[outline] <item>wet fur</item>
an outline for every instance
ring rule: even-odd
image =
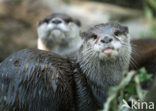
[[[0,92],[0,110],[3,111],[5,110],[10,111],[65,111],[72,111],[72,109],[74,105],[72,88],[73,88],[73,73],[71,69],[71,66],[67,60],[63,58],[58,55],[45,51],[44,51],[25,49],[14,54],[4,60],[0,66],[0,85],[1,83]],[[64,105],[64,107],[61,106]]]
[[[96,83],[101,86],[102,85],[106,83],[109,85],[115,85],[119,83],[121,79],[123,71],[126,71],[128,68],[128,66],[130,58],[131,49],[128,49],[126,47],[127,53],[123,53],[123,56],[122,54],[118,57],[114,59],[113,58],[109,60],[106,59],[102,60],[99,59],[96,54],[94,55],[95,52],[92,51],[90,47],[90,50],[88,47],[90,46],[84,46],[88,44],[86,42],[83,46],[82,50],[80,54],[81,55],[79,59],[80,65],[83,71],[90,80],[98,82]],[[128,47],[130,48],[130,46]],[[92,57],[91,55],[92,53]],[[86,59],[87,57],[87,61]]]
[[[131,56],[122,54],[112,60],[108,59],[101,59],[92,52],[90,53],[85,50],[90,50],[89,42],[85,41],[83,45],[80,50],[80,53],[77,58],[73,59],[74,58],[64,58],[54,53],[45,51],[28,49],[23,50],[16,53],[12,55],[3,61],[0,66],[0,85],[1,83],[0,92],[0,110],[21,111],[95,111],[103,108],[103,104],[107,97],[108,88],[113,85],[117,85],[121,78],[122,73],[128,66],[128,61]],[[123,45],[122,49],[128,48],[124,45]],[[126,50],[126,54],[131,52]],[[110,24],[102,24],[106,26]],[[130,45],[127,40],[127,45]],[[120,71],[114,71],[118,69]],[[127,57],[127,59],[124,58]]]

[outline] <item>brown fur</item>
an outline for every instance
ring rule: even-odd
[[[133,40],[131,41],[132,47],[132,52],[133,50],[132,56],[133,60],[131,60],[135,63],[131,63],[130,66],[130,70],[134,69],[138,69],[142,67],[145,67],[148,72],[151,73],[156,74],[156,39],[150,38],[146,38],[144,39],[139,39]]]

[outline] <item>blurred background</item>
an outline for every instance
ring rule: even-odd
[[[156,19],[155,21],[156,13],[156,0],[0,0],[0,61],[1,61],[12,53],[18,50],[25,48],[36,48],[37,44],[37,22],[44,17],[49,14],[53,12],[61,12],[68,14],[73,17],[79,19],[82,23],[82,30],[87,30],[91,26],[99,23],[103,23],[111,21],[118,22],[125,25],[129,27],[132,38],[151,37],[156,37]]]
[[[46,16],[54,12],[59,12],[68,14],[71,16],[80,20],[82,24],[82,31],[86,30],[91,26],[96,24],[109,22],[111,21],[120,23],[129,27],[130,34],[133,39],[137,38],[154,37],[156,38],[156,0],[0,0],[0,62],[8,56],[14,52],[24,48],[37,48],[37,22]],[[116,93],[125,93],[128,99],[132,97],[133,94],[136,98],[136,94],[140,95],[144,94],[145,91],[140,90],[140,86],[138,89],[138,83],[135,78],[140,77],[141,82],[151,81],[152,76],[148,75],[144,68],[139,71],[139,76],[132,77],[131,81],[128,83],[129,85],[114,94],[117,95]],[[156,98],[155,94],[156,90],[156,81],[155,85],[151,91],[146,97],[149,97],[146,99],[152,101],[156,103]],[[117,101],[116,97],[113,101]],[[116,111],[116,106],[115,108],[114,106],[115,110]],[[113,88],[113,92],[115,92]],[[111,94],[112,95],[115,93]],[[113,102],[116,103],[118,102]]]

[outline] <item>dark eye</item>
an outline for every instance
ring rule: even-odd
[[[121,32],[120,31],[116,31],[115,30],[114,35],[117,36],[121,35]]]
[[[50,20],[46,18],[45,20],[44,18],[44,22],[49,23]]]
[[[90,38],[97,39],[97,35],[94,34],[90,36],[92,37]]]
[[[71,19],[66,19],[65,22],[68,23],[72,21]]]

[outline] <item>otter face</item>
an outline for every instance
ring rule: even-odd
[[[56,13],[52,14],[44,18],[43,20],[39,21],[38,26],[38,36],[41,38],[52,39],[57,42],[57,41],[61,41],[61,39],[65,39],[70,37],[74,37],[76,36],[71,36],[72,32],[73,34],[73,29],[74,29],[79,31],[80,22],[72,19],[71,17],[65,14],[59,13]]]
[[[90,29],[89,30],[86,34],[85,32],[85,38],[86,46],[83,46],[85,50],[91,50],[95,56],[97,56],[101,59],[110,59],[115,58],[119,56],[124,56],[124,55],[127,50],[128,54],[131,50],[129,44],[130,46],[130,38],[128,32],[128,28],[126,26],[122,26],[118,24],[114,23],[106,23],[108,24],[103,24],[97,25]]]

